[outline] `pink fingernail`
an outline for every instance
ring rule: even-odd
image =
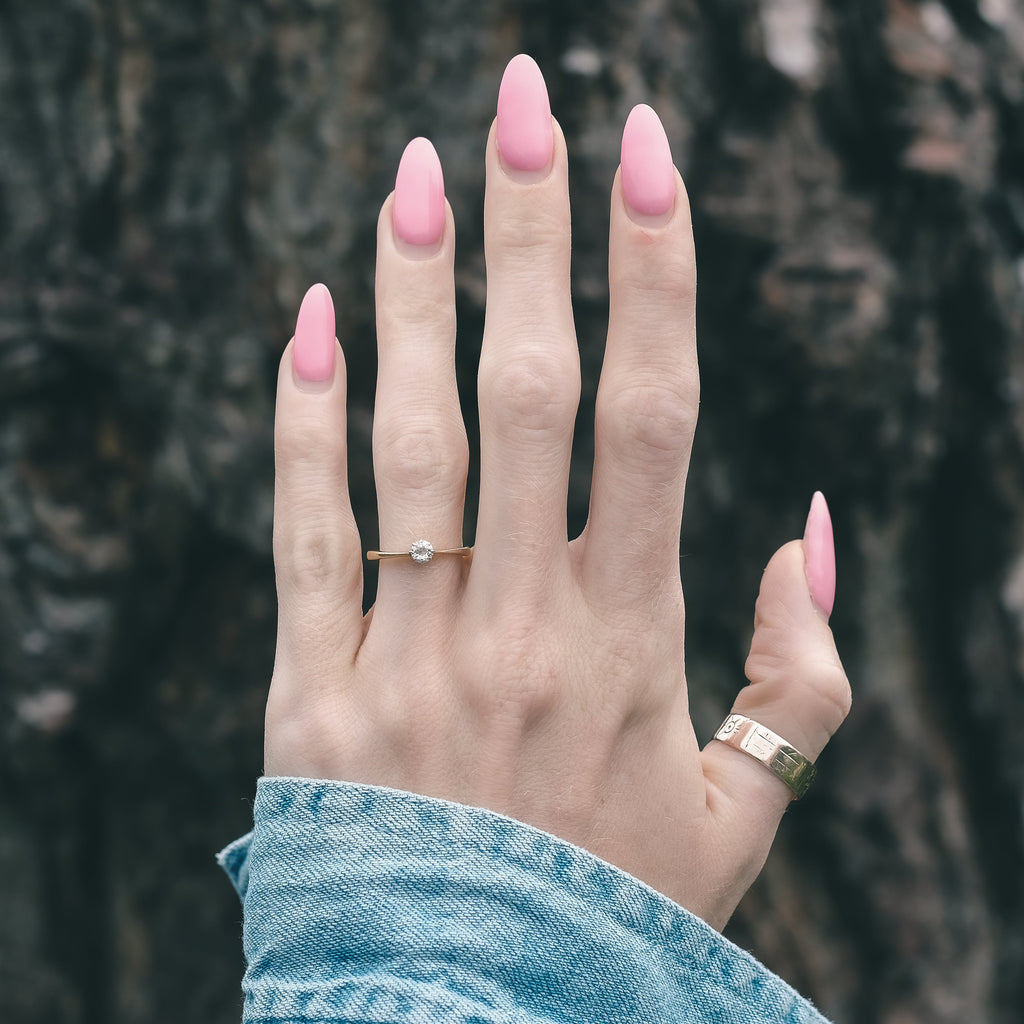
[[[551,161],[553,150],[553,133],[549,100],[543,76],[536,62],[529,55],[519,54],[510,61],[506,68],[500,85],[497,104],[497,145],[502,161],[509,169],[523,171],[537,171],[547,168]]]
[[[821,492],[815,492],[807,519],[803,541],[805,558],[805,572],[812,601],[827,619],[831,614],[835,599],[836,574],[833,529],[829,511],[825,498]]]
[[[304,382],[325,382],[333,376],[336,356],[335,341],[335,312],[330,292],[324,284],[318,283],[309,288],[302,301],[296,323],[292,356],[293,368],[298,378]]]
[[[674,167],[668,140],[658,114],[649,106],[641,104],[633,108],[624,127],[621,145],[621,179],[624,198],[630,210],[645,216],[665,215],[674,205],[676,186]]]
[[[425,138],[419,137],[411,141],[406,147],[400,162],[396,178],[393,211],[394,229],[399,238],[410,244],[418,246],[435,245],[440,239],[444,229],[445,213],[445,200],[442,167],[433,145]]]

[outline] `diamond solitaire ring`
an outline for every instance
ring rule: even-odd
[[[371,561],[409,558],[417,564],[424,564],[432,560],[435,556],[448,555],[453,555],[465,557],[471,555],[472,551],[471,547],[436,550],[430,542],[423,538],[412,543],[409,550],[400,552],[366,551],[366,558]]]

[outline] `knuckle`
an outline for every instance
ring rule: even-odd
[[[307,684],[288,694],[287,701],[279,696],[279,688],[272,682],[265,715],[266,745],[278,752],[292,756],[297,751],[315,750],[324,746],[329,733],[329,727],[324,724],[325,715],[316,713],[320,711],[319,702],[315,699],[313,688]]]
[[[623,719],[634,717],[641,719],[651,714],[660,715],[685,693],[683,636],[681,621],[663,617],[657,609],[651,608],[646,621],[660,624],[654,643],[638,618],[633,629],[621,622],[616,626],[610,623],[606,628],[606,640],[598,646],[598,655],[607,669],[601,673],[605,681],[601,696],[602,704],[608,714],[616,713]]]
[[[433,280],[404,282],[401,295],[395,295],[393,301],[379,304],[379,329],[383,337],[405,337],[422,338],[425,333],[432,337],[454,339],[456,323],[454,296],[448,290],[437,288]]]
[[[374,444],[375,473],[380,481],[387,481],[395,487],[411,492],[445,490],[462,487],[468,471],[468,445],[463,431],[438,429],[437,425],[396,423],[380,429]]]
[[[349,764],[361,764],[368,760],[369,739],[377,741],[377,736],[371,734],[370,725],[351,702],[338,700],[337,678],[319,679],[314,685],[305,673],[300,684],[280,689],[277,677],[272,681],[265,717],[265,774],[313,777],[339,777]]]
[[[497,422],[528,430],[546,432],[571,427],[575,419],[580,389],[578,359],[571,360],[552,353],[533,353],[481,370],[480,383],[480,403],[497,417]]]
[[[617,453],[628,453],[633,459],[646,452],[656,457],[667,455],[677,456],[689,449],[696,426],[699,404],[699,383],[695,377],[692,383],[681,381],[674,384],[664,381],[651,381],[626,385],[599,396],[597,417],[602,439]]]
[[[325,430],[321,421],[300,419],[284,423],[279,420],[275,432],[275,460],[278,476],[302,478],[303,474],[317,479],[327,472],[344,474],[346,470],[346,446],[343,438]]]
[[[765,687],[776,693],[781,702],[798,701],[826,731],[829,736],[834,735],[849,713],[852,705],[852,692],[848,677],[837,655],[826,653],[809,653],[795,657],[790,653],[787,640],[770,645],[767,650],[751,651],[745,663],[745,673],[753,685]]]
[[[819,705],[824,709],[823,720],[829,727],[830,733],[834,733],[845,719],[852,705],[852,693],[847,674],[836,656],[826,655],[809,655],[794,661],[789,671],[792,678],[801,681],[814,696]]]
[[[477,688],[472,695],[471,705],[477,717],[495,726],[525,730],[528,726],[549,714],[553,707],[555,689],[553,677],[535,671],[528,676],[524,674],[514,678],[506,678],[502,686]]]
[[[852,706],[852,690],[846,672],[839,665],[833,665],[824,670],[819,670],[820,674],[817,680],[817,689],[831,711],[835,725],[833,732],[839,727],[849,714]]]
[[[468,705],[477,718],[493,726],[521,728],[550,713],[559,698],[559,673],[544,645],[538,642],[536,630],[532,628],[520,630],[505,630],[490,641],[479,637],[468,651],[461,676]]]
[[[542,204],[534,208],[520,208],[516,217],[496,217],[488,226],[488,243],[487,254],[488,262],[501,264],[505,269],[520,269],[527,274],[536,275],[538,271],[537,260],[540,254],[555,254],[568,260],[568,229],[565,216],[561,210],[554,211]]]
[[[326,589],[341,590],[354,587],[361,572],[358,551],[351,546],[347,530],[331,528],[332,517],[317,515],[315,509],[300,518],[284,522],[284,517],[276,516],[273,534],[273,551],[278,582],[299,595],[320,592]]]
[[[682,245],[665,245],[660,238],[648,237],[645,243],[635,248],[632,260],[616,261],[613,272],[613,284],[617,289],[637,293],[649,298],[653,310],[663,317],[668,310],[691,310],[695,302],[697,274],[692,245],[689,241]]]

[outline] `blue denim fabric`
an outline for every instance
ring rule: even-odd
[[[821,1015],[780,979],[692,914],[626,873],[553,836],[491,812],[379,787],[291,778],[261,778],[258,783],[253,832],[230,845],[218,857],[244,902],[245,1022],[303,1022],[493,1024],[668,1022],[735,1024],[825,1021]]]

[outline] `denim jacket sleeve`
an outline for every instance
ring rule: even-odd
[[[244,1022],[345,1022],[349,1024],[534,1024],[672,1022],[727,1024],[824,1022],[824,1018],[789,986],[701,920],[636,879],[579,848],[529,826],[488,811],[380,787],[292,778],[262,778],[258,782],[253,831],[217,856],[244,901]]]

